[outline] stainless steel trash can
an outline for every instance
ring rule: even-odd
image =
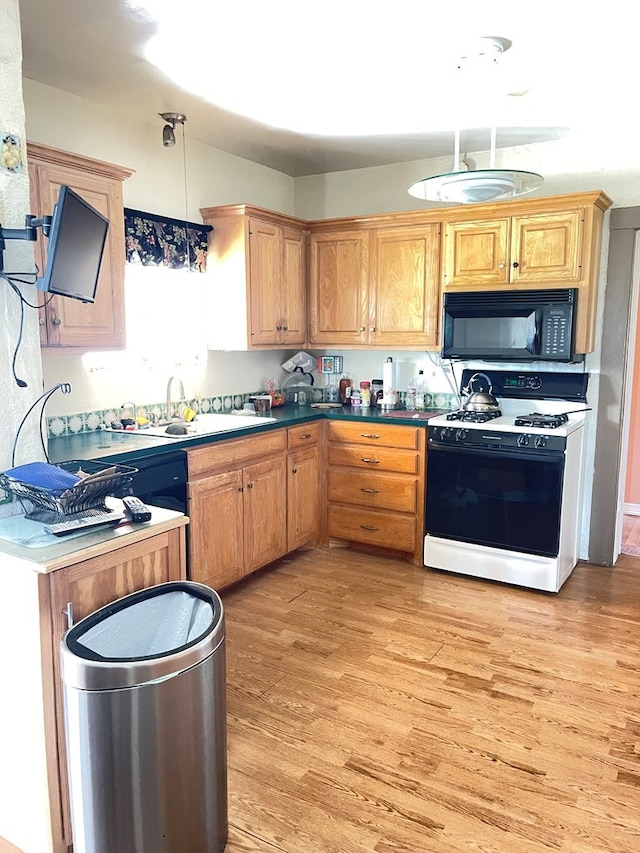
[[[65,633],[61,648],[74,853],[221,853],[228,835],[226,737],[226,698],[224,616],[222,603],[216,592],[202,584],[178,581],[161,584],[126,596],[88,616]]]

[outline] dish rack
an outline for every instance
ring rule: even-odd
[[[85,476],[71,487],[64,490],[47,488],[22,482],[9,476],[5,473],[0,473],[0,488],[14,495],[20,502],[27,501],[32,507],[26,506],[25,518],[46,523],[55,523],[72,519],[89,517],[107,511],[105,499],[132,481],[138,469],[120,464],[108,464],[87,460],[62,462],[55,466],[68,473]]]

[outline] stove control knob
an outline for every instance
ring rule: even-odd
[[[451,430],[446,427],[442,427],[440,433],[440,438],[443,440],[448,440],[451,435]]]
[[[545,448],[547,445],[547,436],[541,435],[536,438],[535,443],[535,447],[538,448]]]
[[[517,437],[517,445],[521,447],[525,447],[529,445],[530,439],[529,434],[522,434]]]
[[[467,438],[468,432],[466,429],[458,429],[455,436],[456,441],[463,441]]]

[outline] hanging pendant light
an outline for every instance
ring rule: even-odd
[[[544,183],[544,179],[540,174],[526,171],[495,168],[496,130],[495,124],[491,129],[490,158],[489,169],[477,170],[461,169],[460,154],[460,129],[455,130],[454,160],[452,172],[424,178],[415,182],[408,187],[408,194],[422,200],[450,203],[471,204],[514,198],[534,191]],[[511,42],[505,39],[490,37],[480,40],[483,45],[475,58],[487,56],[485,41],[489,48],[490,61],[495,65],[496,57],[511,46]]]

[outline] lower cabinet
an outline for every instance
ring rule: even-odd
[[[425,429],[421,427],[373,425],[365,423],[328,421],[328,441],[327,496],[328,500],[327,531],[329,537],[403,552],[412,563],[422,565],[424,526]]]
[[[188,493],[190,525],[189,546],[189,569],[191,578],[217,589],[227,586],[317,537],[318,497],[318,439],[321,424],[311,423],[303,428],[294,427],[218,443],[188,451],[189,481]]]

